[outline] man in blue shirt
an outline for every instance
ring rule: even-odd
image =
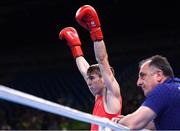
[[[140,64],[139,77],[137,81],[137,85],[141,87],[143,91],[146,98],[142,105],[134,112],[133,113],[123,117],[120,119],[114,118],[114,122],[122,124],[130,128],[131,129],[140,129],[147,128],[161,130],[176,130],[180,129],[180,79],[174,77],[174,74],[172,69],[169,63],[166,58],[159,55],[156,55],[151,57],[140,62]]]

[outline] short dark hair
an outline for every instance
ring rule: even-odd
[[[97,74],[101,77],[102,77],[99,66],[98,64],[94,64],[90,66],[87,71],[87,75],[93,74],[93,73]],[[112,72],[114,76],[115,74],[114,69],[111,67],[110,68]]]
[[[166,57],[164,57],[160,55],[155,55],[151,57],[143,60],[141,62],[140,60],[139,67],[140,67],[146,62],[150,60],[149,66],[153,66],[161,70],[165,76],[167,76],[174,77],[174,73],[172,68]]]

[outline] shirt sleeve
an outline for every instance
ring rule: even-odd
[[[168,91],[166,87],[165,89],[165,85],[160,85],[156,87],[149,93],[144,102],[142,105],[148,107],[153,110],[156,114],[157,115],[159,115],[160,111],[162,113],[165,108],[167,107],[167,103],[169,102],[168,95],[167,91]]]

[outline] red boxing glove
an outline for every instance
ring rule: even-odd
[[[62,29],[59,34],[59,37],[62,41],[62,39],[66,39],[69,47],[70,47],[74,58],[81,56],[83,56],[83,53],[81,47],[81,42],[78,35],[77,31],[72,27],[67,27],[63,29]]]
[[[81,7],[77,10],[76,14],[75,18],[76,16],[76,20],[81,26],[90,31],[91,39],[94,41],[99,41],[103,39],[103,35],[100,27],[101,26],[100,23],[98,16],[95,10],[92,6],[88,5],[85,5]]]

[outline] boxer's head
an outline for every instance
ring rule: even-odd
[[[87,73],[88,76],[92,74],[96,74],[100,76],[98,77],[102,77],[99,66],[98,64],[94,64],[92,65],[88,68]],[[114,76],[115,74],[114,69],[111,67],[110,68],[112,72]]]
[[[97,95],[102,95],[102,92],[105,86],[104,81],[101,74],[100,69],[98,64],[94,64],[92,65],[88,68],[87,73],[88,78],[87,79],[87,83],[91,92],[94,96]],[[111,69],[114,75],[114,71],[112,67]]]

